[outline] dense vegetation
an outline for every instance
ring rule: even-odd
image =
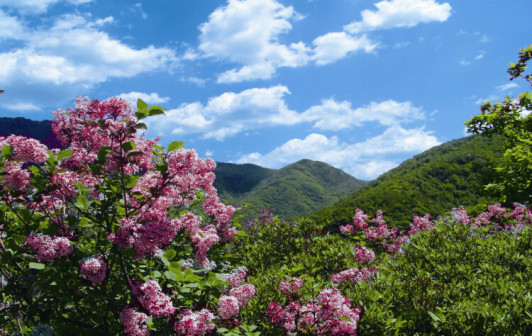
[[[311,160],[302,160],[278,170],[269,170],[252,165],[239,165],[221,164],[220,176],[217,169],[217,185],[222,187],[221,199],[238,206],[244,203],[250,204],[240,212],[253,218],[257,217],[263,208],[271,209],[274,213],[283,218],[289,218],[306,215],[337,202],[346,196],[361,188],[366,182],[357,179],[348,174],[325,163]],[[227,186],[231,182],[233,186]]]
[[[0,336],[76,334],[83,335],[251,335],[532,335],[532,211],[528,191],[530,175],[518,175],[532,167],[530,120],[528,93],[520,101],[491,109],[489,104],[478,121],[490,138],[475,136],[449,142],[419,155],[390,171],[345,201],[314,216],[286,221],[264,209],[255,220],[243,220],[231,206],[222,204],[213,185],[214,162],[200,159],[176,140],[165,149],[145,139],[136,138],[135,130],[146,126],[133,118],[126,102],[113,98],[103,102],[78,100],[76,110],[58,111],[55,129],[70,149],[50,151],[38,142],[18,136],[0,137],[0,296]],[[223,174],[235,180],[241,167],[250,174],[238,186],[218,182],[221,190],[247,196],[276,180],[297,186],[292,180],[316,179],[334,186],[339,182],[315,162],[303,161],[276,172],[253,166],[221,166]],[[521,62],[511,66],[511,75],[521,75],[532,56],[532,46],[521,54]],[[149,107],[139,99],[137,119],[164,113],[161,107]],[[485,183],[493,183],[499,193],[489,197],[483,194]],[[510,189],[518,202],[506,207],[492,201],[507,202]],[[500,185],[502,176],[519,176]],[[428,215],[410,218],[412,212]],[[78,127],[69,127],[72,116]],[[519,142],[518,151],[508,146]]]
[[[379,209],[383,211],[386,219],[400,228],[407,228],[412,217],[412,213],[421,214],[431,214],[433,218],[449,213],[452,208],[462,205],[476,213],[482,211],[488,203],[494,201],[493,197],[485,196],[484,185],[488,183],[495,164],[502,156],[504,143],[500,137],[489,139],[478,136],[472,136],[448,142],[430,149],[404,162],[396,168],[389,171],[370,183],[365,187],[334,205],[317,212],[310,217],[322,223],[328,223],[333,226],[343,225],[350,221],[354,213],[354,209],[359,208],[374,215]]]

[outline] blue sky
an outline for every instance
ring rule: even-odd
[[[224,162],[255,163],[265,167],[279,168],[303,158],[324,161],[361,179],[372,179],[409,158],[435,145],[464,136],[464,122],[477,113],[482,100],[514,96],[528,88],[524,82],[509,82],[505,71],[510,61],[517,61],[517,52],[532,43],[532,0],[462,0],[162,0],[138,1],[65,0],[0,0],[0,88],[6,91],[0,97],[0,116],[52,119],[52,110],[70,107],[77,95],[103,100],[112,96],[121,96],[133,102],[138,98],[168,108],[166,116],[154,117],[148,121],[148,137],[160,136],[163,146],[174,140],[182,140],[201,156]]]

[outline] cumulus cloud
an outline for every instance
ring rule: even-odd
[[[306,121],[314,121],[314,128],[325,130],[338,130],[356,127],[368,122],[377,122],[383,125],[388,126],[400,123],[405,123],[417,120],[423,120],[425,115],[422,109],[413,105],[411,102],[397,102],[393,100],[388,100],[381,102],[372,102],[366,106],[354,109],[348,101],[337,102],[333,99],[326,99],[319,105],[312,106],[302,114],[302,119]]]
[[[365,10],[361,12],[362,20],[353,22],[343,27],[346,31],[352,34],[377,30],[405,27],[412,27],[421,23],[438,22],[444,22],[451,16],[451,7],[448,2],[440,4],[434,0],[390,0],[388,1],[382,1],[375,4],[376,10]]]
[[[391,126],[380,135],[352,144],[341,142],[335,135],[329,138],[321,134],[313,133],[302,139],[293,139],[288,141],[266,154],[262,154],[255,152],[241,156],[236,163],[254,163],[264,167],[277,168],[304,158],[326,162],[349,173],[357,178],[368,179],[373,179],[384,172],[398,165],[400,161],[396,162],[385,159],[390,155],[404,154],[408,155],[415,154],[440,144],[438,140],[430,131],[426,131],[423,127],[408,129],[398,126]]]
[[[22,24],[17,17],[10,16],[0,9],[0,41],[3,39],[13,39],[18,40],[23,39],[26,35],[26,30]]]
[[[19,102],[18,103],[2,105],[5,108],[13,111],[30,112],[40,111],[41,109],[33,104],[29,103]]]
[[[414,106],[411,102],[397,102],[393,100],[388,100],[380,102],[373,102],[363,107],[353,108],[350,102],[346,101],[339,102],[333,99],[325,99],[318,105],[313,106],[302,112],[298,112],[289,108],[285,100],[285,96],[291,93],[286,86],[279,85],[266,88],[252,88],[237,93],[233,92],[226,92],[216,97],[212,97],[204,104],[200,102],[186,103],[177,108],[166,112],[165,116],[154,118],[149,122],[159,134],[169,133],[180,134],[199,134],[202,138],[221,140],[248,130],[271,126],[287,126],[305,123],[311,124],[313,128],[321,130],[336,131],[358,127],[368,122],[376,122],[385,126],[407,123],[425,119],[425,114],[422,108]]]
[[[4,6],[14,8],[23,13],[36,14],[40,14],[46,12],[49,6],[61,2],[65,2],[70,3],[74,5],[78,5],[91,2],[94,0],[0,0],[0,6]]]
[[[169,71],[179,62],[174,50],[149,46],[140,49],[131,47],[101,30],[102,25],[114,22],[112,17],[94,20],[88,15],[69,14],[56,18],[48,27],[42,26],[38,29],[22,26],[14,20],[4,21],[0,20],[0,25],[10,25],[18,29],[12,31],[12,37],[19,40],[17,47],[0,52],[0,86],[10,89],[13,94],[5,99],[7,104],[17,104],[16,98],[23,95],[35,100],[28,102],[37,105],[47,104],[48,101],[56,103],[68,99],[112,78],[129,78],[151,71]]]
[[[518,84],[514,82],[512,82],[502,85],[496,87],[498,91],[503,92],[511,90],[511,89],[519,87],[519,85]]]
[[[118,97],[122,98],[128,101],[134,106],[136,106],[137,100],[140,99],[147,103],[148,104],[159,104],[168,102],[171,99],[168,97],[160,97],[158,93],[154,93],[146,94],[148,93],[139,92],[131,91],[133,92],[119,94]]]
[[[291,6],[287,7],[275,0],[229,0],[226,6],[218,8],[209,16],[209,20],[200,26],[201,35],[198,49],[204,57],[210,57],[235,63],[241,64],[242,68],[229,70],[218,77],[218,82],[236,82],[245,80],[270,78],[278,67],[296,67],[308,63],[308,54],[307,47],[301,43],[284,44],[279,41],[279,36],[292,30],[291,22],[302,18]]]
[[[372,52],[377,46],[377,44],[373,42],[365,35],[355,37],[347,34],[344,32],[332,32],[318,37],[312,42],[315,47],[313,51],[312,60],[316,62],[317,65],[325,65],[346,57],[349,54],[363,49],[366,53]]]

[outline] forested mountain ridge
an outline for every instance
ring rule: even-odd
[[[263,208],[272,209],[273,213],[285,218],[297,217],[309,214],[327,206],[331,205],[357,190],[367,183],[357,179],[348,174],[325,163],[308,160],[302,160],[278,170],[265,168],[252,164],[237,164],[217,162],[215,183],[220,197],[223,201],[237,206],[247,203],[251,205],[243,209],[242,213],[252,217],[258,215]],[[0,136],[15,134],[34,138],[53,148],[57,148],[61,146],[51,129],[50,121],[36,121],[20,117],[18,118],[0,118]]]
[[[484,193],[484,187],[489,181],[489,177],[496,162],[502,155],[504,148],[503,139],[495,137],[491,139],[478,136],[470,136],[448,142],[430,149],[405,161],[397,167],[387,172],[358,191],[345,198],[336,204],[313,213],[310,217],[320,222],[327,223],[332,226],[342,225],[351,222],[355,209],[359,208],[372,215],[379,210],[383,211],[384,217],[391,225],[406,229],[411,222],[413,213],[420,215],[431,214],[433,218],[444,215],[454,208],[462,205],[474,213],[480,211],[484,211],[487,203],[495,201]]]
[[[217,180],[216,184],[220,194],[221,199],[238,206],[244,203],[250,204],[241,212],[251,217],[257,216],[263,208],[270,208],[273,213],[283,218],[288,218],[306,215],[339,201],[344,197],[363,187],[367,182],[359,180],[340,170],[322,162],[304,159],[278,170],[268,169],[248,164],[242,165],[219,163],[215,171]]]

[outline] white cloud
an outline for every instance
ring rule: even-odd
[[[362,11],[362,21],[353,22],[343,28],[351,34],[376,30],[404,27],[412,27],[422,23],[435,22],[433,21],[444,22],[451,16],[451,6],[447,3],[440,4],[434,0],[390,0],[388,1],[382,1],[375,4],[377,11],[367,10]]]
[[[92,2],[94,0],[0,0],[0,6],[5,6],[17,9],[18,10],[23,13],[38,14],[43,13],[47,11],[48,7],[59,2],[66,2],[70,3],[74,5],[80,5],[86,3]]]
[[[425,115],[421,108],[413,106],[411,102],[397,102],[393,100],[389,100],[381,102],[372,102],[366,106],[354,109],[351,106],[350,102],[345,101],[339,102],[332,99],[322,100],[320,105],[313,106],[304,112],[302,116],[303,121],[314,121],[314,128],[325,130],[338,130],[356,127],[368,122],[376,122],[387,126],[424,119]]]
[[[415,106],[410,102],[398,102],[391,100],[380,102],[372,102],[367,106],[353,108],[350,102],[344,101],[339,102],[333,99],[323,100],[320,105],[315,105],[302,112],[292,110],[286,105],[285,96],[291,94],[286,86],[279,85],[267,88],[252,88],[237,93],[233,92],[226,92],[218,96],[210,98],[204,105],[200,102],[186,103],[177,108],[166,112],[166,116],[152,118],[149,122],[151,126],[159,134],[169,133],[180,134],[198,134],[205,139],[223,140],[246,131],[263,127],[283,125],[287,126],[305,123],[311,123],[314,129],[334,131],[358,127],[368,122],[376,122],[385,126],[407,123],[425,119],[425,114],[421,108]]]
[[[165,70],[177,60],[173,50],[151,46],[141,49],[134,49],[118,40],[112,38],[106,33],[92,27],[102,23],[90,21],[80,15],[68,15],[57,19],[49,29],[35,31],[25,40],[26,46],[21,48],[0,53],[0,57],[3,61],[0,67],[0,84],[7,85],[16,82],[29,84],[42,83],[58,85],[73,84],[88,86],[106,81],[110,78],[117,77],[127,78],[135,76],[141,73],[157,70]],[[110,22],[108,18],[103,20]]]
[[[381,134],[361,142],[349,144],[341,142],[336,136],[328,138],[324,135],[315,133],[309,134],[305,139],[292,139],[264,155],[256,152],[241,156],[236,163],[254,163],[264,167],[277,168],[304,158],[322,161],[345,171],[358,178],[367,179],[372,179],[389,169],[395,167],[397,163],[389,160],[388,156],[393,155],[415,154],[440,144],[436,137],[432,133],[421,128],[406,129],[399,126],[391,126]]]
[[[511,89],[519,87],[519,85],[518,84],[514,82],[512,82],[502,85],[496,87],[498,91],[504,92],[505,91],[511,90]]]
[[[218,8],[209,16],[209,20],[201,25],[200,43],[198,49],[204,57],[209,57],[241,64],[243,68],[230,70],[220,75],[218,79],[219,82],[234,82],[262,78],[270,78],[278,67],[296,67],[308,63],[308,49],[303,43],[295,43],[288,45],[280,43],[279,36],[291,30],[292,26],[290,22],[302,19],[292,7],[285,7],[276,0],[229,0],[227,6]]]
[[[13,103],[15,104],[1,105],[5,108],[10,110],[17,111],[30,112],[41,111],[41,109],[33,104],[29,103]]]
[[[227,137],[235,135],[246,130],[272,125],[292,125],[301,121],[300,115],[288,108],[284,100],[284,96],[291,93],[287,87],[279,85],[268,88],[256,88],[248,89],[238,93],[226,92],[218,96],[210,98],[205,105],[199,102],[186,103],[177,108],[165,112],[166,115],[153,118],[147,122],[157,133],[162,134],[170,132],[174,134],[200,134],[204,138],[222,140]]]
[[[333,32],[321,36],[312,41],[315,47],[313,51],[312,60],[314,60],[317,65],[323,65],[331,63],[343,58],[350,53],[363,50],[367,53],[371,52],[378,46],[364,35],[357,37],[351,36],[343,32]]]
[[[8,15],[0,9],[0,39],[13,39],[17,40],[24,39],[25,35],[26,35],[26,31],[19,19],[13,16]]]
[[[136,106],[137,100],[140,99],[147,103],[148,104],[159,104],[168,102],[171,99],[168,97],[160,97],[158,93],[150,93],[150,94],[139,92],[131,91],[133,92],[119,94],[118,97],[120,97],[128,101],[134,106]]]

